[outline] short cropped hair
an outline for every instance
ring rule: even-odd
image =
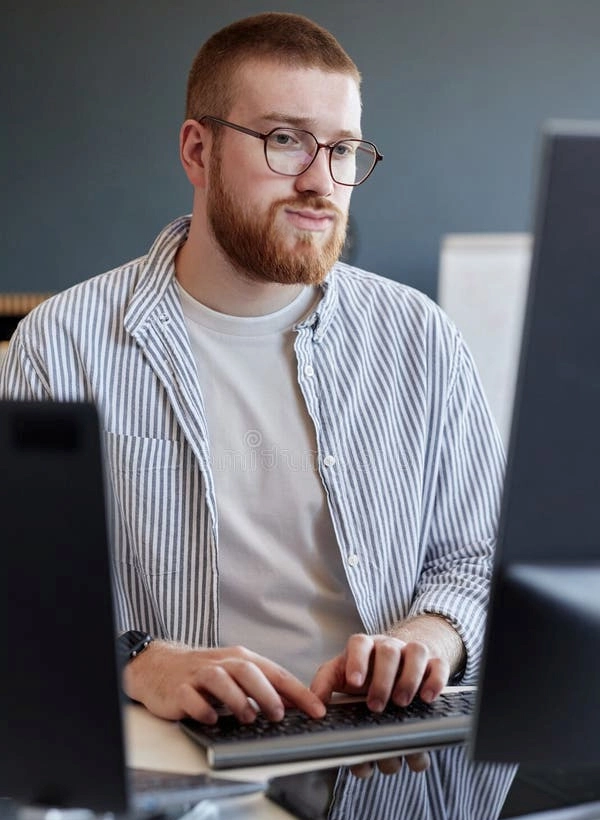
[[[236,76],[239,68],[245,61],[255,59],[269,59],[292,67],[316,68],[334,73],[350,74],[360,86],[360,74],[354,62],[331,33],[304,16],[289,13],[267,12],[239,20],[218,31],[207,40],[194,59],[188,78],[186,106],[186,118],[198,118],[205,114],[225,118],[233,105],[236,91]]]

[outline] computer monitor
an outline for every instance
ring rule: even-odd
[[[0,519],[2,530],[2,564],[0,588],[4,614],[0,624],[0,641],[4,658],[0,687],[1,735],[4,744],[0,779],[0,794],[30,804],[125,812],[128,802],[114,631],[101,446],[96,412],[92,405],[4,402],[0,402]]]
[[[106,492],[101,428],[95,406],[84,402],[17,401],[1,400],[0,405],[0,521],[2,528],[2,570],[0,574],[0,594],[4,615],[0,621],[0,643],[4,665],[0,680],[0,737],[3,743],[0,770],[0,818],[91,817],[91,812],[146,820],[181,816],[198,803],[203,807],[202,816],[215,815],[219,799],[261,790],[264,784],[194,775],[126,768],[123,705],[116,655],[110,554],[105,500]],[[73,814],[50,811],[74,808]]]
[[[551,763],[592,764],[600,760],[600,122],[565,122],[549,122],[543,133],[530,281],[505,480],[482,672],[472,740],[472,755],[477,760]]]

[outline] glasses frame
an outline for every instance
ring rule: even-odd
[[[263,141],[265,160],[269,168],[272,172],[283,176],[294,177],[300,176],[308,170],[316,160],[320,149],[327,149],[329,153],[328,162],[330,175],[335,183],[348,187],[356,187],[366,181],[370,176],[378,163],[384,159],[375,144],[367,140],[356,138],[350,138],[342,139],[330,144],[319,142],[313,133],[304,129],[290,128],[283,126],[278,126],[265,133],[256,131],[211,115],[203,115],[197,119],[198,124],[208,120],[233,129]],[[307,134],[313,138],[317,146],[313,157],[308,165],[301,171],[295,174],[286,173],[273,169],[269,161],[267,151],[267,140],[274,133],[281,130],[294,131]],[[364,143],[372,147],[375,153],[375,159],[370,170],[359,182],[349,183],[339,182],[334,176],[332,168],[332,152],[338,145],[348,142],[359,142]]]

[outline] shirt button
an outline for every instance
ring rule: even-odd
[[[336,457],[331,454],[324,457],[323,463],[325,467],[331,467],[335,465],[336,463]]]
[[[351,567],[355,567],[359,564],[359,559],[358,555],[354,554],[351,554],[348,558],[348,563]]]
[[[314,376],[314,368],[310,365],[306,365],[304,368],[304,374],[308,377],[310,377]]]

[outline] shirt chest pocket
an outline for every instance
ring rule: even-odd
[[[112,515],[115,557],[118,562],[133,565],[146,576],[157,576],[179,572],[181,567],[182,552],[185,548],[191,502],[189,482],[183,471],[183,449],[180,443],[172,440],[154,439],[105,433],[105,445],[108,479],[112,492]]]

